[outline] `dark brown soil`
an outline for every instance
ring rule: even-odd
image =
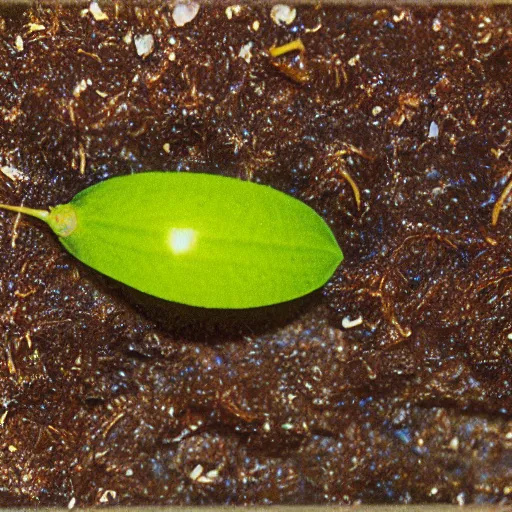
[[[389,502],[510,503],[512,494],[512,242],[506,189],[512,177],[512,8],[372,8],[298,7],[290,25],[276,25],[268,7],[201,7],[194,20],[178,28],[167,3],[127,9],[121,3],[101,7],[109,19],[95,19],[88,7],[0,9],[0,202],[43,208],[70,200],[79,190],[111,176],[154,169],[223,174],[266,183],[311,204],[330,224],[347,258],[324,290],[296,303],[249,313],[211,312],[153,302],[122,288],[71,258],[42,223],[0,212],[0,432],[0,506],[23,505],[317,503]],[[268,49],[300,38],[306,49],[271,58]],[[145,56],[138,55],[134,42],[142,35],[152,35],[155,47]],[[359,208],[349,179],[361,190]]]

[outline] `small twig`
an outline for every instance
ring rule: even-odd
[[[274,58],[285,54],[294,51],[305,52],[305,46],[299,38],[295,40],[290,42],[283,45],[277,46],[273,46],[268,50],[270,55],[270,56]]]
[[[352,189],[358,210],[360,210],[361,204],[360,191],[356,183],[351,176],[345,169],[341,168],[339,171],[340,173],[350,185]]]
[[[11,245],[12,249],[16,249],[16,241],[18,237],[18,233],[17,229],[22,216],[21,213],[18,213],[15,218],[15,219],[12,230]]]
[[[492,215],[492,226],[496,226],[498,222],[499,216],[505,202],[508,198],[512,191],[512,178],[505,188],[496,202],[493,208]]]
[[[359,155],[368,160],[374,159],[358,148],[351,145],[347,145],[347,147],[341,150],[337,151],[333,154],[333,158],[338,158],[343,162],[337,170],[346,181],[348,182],[352,189],[358,210],[360,210],[361,206],[361,197],[360,190],[357,184],[348,171],[345,169],[344,164],[342,157],[347,154],[354,153]]]
[[[83,175],[85,174],[86,166],[86,156],[85,149],[82,143],[79,144],[80,165],[80,174]]]
[[[108,434],[115,424],[125,416],[125,413],[120,413],[109,423],[105,429],[102,434],[105,440],[108,435]]]
[[[78,49],[77,52],[78,54],[82,54],[87,56],[95,60],[99,63],[102,64],[102,61],[100,57],[96,54],[90,53],[83,50],[82,49]]]

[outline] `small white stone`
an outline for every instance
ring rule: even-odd
[[[134,473],[132,469],[130,468],[126,470],[125,474],[128,478],[129,477],[133,476]]]
[[[439,134],[439,128],[436,122],[432,121],[430,125],[428,137],[431,138],[437,138]]]
[[[219,476],[219,470],[217,469],[213,469],[215,470],[211,470],[206,473],[206,477],[213,480],[217,479]]]
[[[248,63],[246,64],[250,64],[252,56],[251,50],[254,45],[254,43],[250,41],[241,47],[238,56],[239,57],[243,59]]]
[[[46,27],[43,25],[41,24],[31,23],[29,24],[28,25],[28,34],[35,32],[41,31],[45,30]]]
[[[87,88],[88,87],[87,83],[85,79],[83,79],[74,87],[73,91],[73,95],[77,98],[79,98],[82,92],[84,92]]]
[[[204,469],[202,465],[200,464],[198,464],[192,471],[189,475],[189,478],[194,481],[196,481],[202,474]]]
[[[112,490],[106,490],[102,495],[99,500],[100,503],[109,503],[110,499],[115,500],[117,496],[117,495],[116,491]]]
[[[0,168],[0,172],[4,174],[6,176],[13,181],[25,181],[28,179],[22,172],[15,168],[10,166],[3,166],[1,167]]]
[[[379,115],[382,111],[382,107],[378,106],[375,106],[372,110],[372,115],[375,116]]]
[[[344,317],[342,320],[342,327],[346,329],[348,329],[359,326],[363,323],[363,318],[364,317],[360,316],[359,317],[353,320],[352,320],[348,317]]]
[[[275,4],[271,9],[271,17],[275,24],[280,25],[289,25],[295,20],[296,14],[296,9],[287,5],[283,4]]]
[[[195,480],[199,483],[208,484],[214,483],[217,479],[219,475],[219,471],[217,470],[212,470],[208,472],[207,471],[206,475],[201,475]]]
[[[348,61],[349,66],[354,67],[360,60],[360,56],[361,55],[357,54]]]
[[[216,480],[206,477],[208,476],[199,476],[196,481],[199,483],[206,484],[210,484],[214,482]]]
[[[228,6],[225,11],[226,17],[230,20],[234,17],[232,16],[237,16],[240,14],[241,10],[241,6],[239,5],[235,5],[231,6]]]
[[[90,7],[89,5],[89,10],[94,19],[97,21],[107,20],[108,16],[102,11],[97,2],[91,2]]]
[[[400,22],[404,19],[405,19],[406,14],[405,11],[401,11],[399,15],[396,15],[396,13],[393,17],[393,21],[396,23]]]
[[[459,438],[456,436],[452,438],[449,444],[450,449],[454,451],[457,451],[459,448]]]
[[[15,40],[15,46],[18,52],[22,52],[24,48],[24,43],[22,37],[19,35],[18,35]]]
[[[252,30],[256,32],[257,31],[259,30],[260,26],[260,22],[257,20],[255,20],[252,25]]]
[[[145,58],[153,52],[154,48],[154,37],[150,34],[145,34],[143,35],[138,35],[134,37],[134,41],[137,53],[140,57]]]
[[[507,335],[508,340],[512,340],[512,332]]]
[[[68,510],[71,510],[75,507],[76,503],[76,498],[74,497],[72,497],[67,506]]]
[[[192,2],[187,4],[181,3],[176,4],[173,11],[172,16],[176,26],[181,27],[190,22],[195,18],[199,11],[199,3]]]
[[[175,52],[170,52],[168,56],[169,61],[174,62],[176,60],[176,56]]]
[[[123,42],[124,40],[125,44],[129,45],[131,44],[133,39],[133,35],[131,31],[128,31],[126,35],[123,38]]]

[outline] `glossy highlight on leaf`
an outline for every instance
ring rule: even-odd
[[[271,305],[291,300],[307,294],[323,286],[344,258],[332,232],[322,218],[306,204],[273,188],[237,179],[206,174],[167,172],[147,172],[108,179],[80,192],[68,204],[55,206],[48,211],[2,205],[6,209],[31,215],[48,223],[68,251],[85,264],[108,276],[145,293],[167,300],[204,308],[240,309]]]

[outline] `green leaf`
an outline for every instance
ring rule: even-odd
[[[46,221],[59,236],[64,247],[79,260],[102,273],[143,292],[167,300],[199,307],[233,309],[259,307],[291,300],[309,293],[325,284],[343,259],[342,253],[330,229],[320,216],[301,201],[269,187],[236,179],[205,174],[150,172],[108,179],[81,192],[68,204],[56,206],[46,217],[40,210],[23,211]]]

